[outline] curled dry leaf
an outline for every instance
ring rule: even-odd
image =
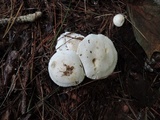
[[[149,59],[150,59],[151,55],[155,52],[156,52],[160,51],[160,29],[159,25],[160,21],[160,13],[159,15],[160,10],[160,6],[152,1],[147,0],[143,2],[142,5],[138,5],[128,4],[128,10],[133,27],[135,36],[137,41],[142,47],[146,53]]]

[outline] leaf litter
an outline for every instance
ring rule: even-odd
[[[156,72],[149,72],[144,69],[144,65],[146,54],[140,45],[136,42],[131,25],[127,20],[122,28],[117,28],[113,25],[112,20],[115,14],[119,13],[123,13],[128,16],[126,8],[127,4],[126,2],[118,0],[90,0],[76,0],[57,0],[51,1],[43,0],[40,2],[37,0],[34,1],[0,1],[1,5],[1,9],[0,13],[1,19],[8,18],[15,16],[17,17],[29,14],[33,14],[37,11],[42,11],[42,16],[33,22],[19,23],[13,22],[8,26],[4,24],[1,24],[0,33],[0,59],[1,72],[0,79],[0,115],[2,120],[17,119],[23,119],[27,120],[31,119],[74,120],[115,120],[145,120],[158,120],[160,117],[160,107],[159,92],[158,92],[160,84],[159,73],[159,63],[154,64]],[[101,33],[108,36],[114,43],[118,52],[118,63],[114,73],[104,80],[91,81],[90,79],[86,78],[82,84],[76,87],[64,88],[59,87],[53,83],[49,77],[47,69],[49,59],[55,52],[55,46],[57,37],[65,31],[67,31],[79,33],[85,36],[90,33]]]

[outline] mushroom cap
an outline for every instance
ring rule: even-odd
[[[113,22],[115,26],[120,27],[124,24],[125,20],[124,15],[122,14],[116,14],[113,18]]]
[[[95,35],[97,34],[90,34],[84,38],[80,43],[77,50],[77,54],[78,54],[80,58],[84,68],[86,76],[91,79],[102,79],[108,77],[113,71],[114,70],[117,63],[117,52],[111,40],[107,37],[101,34]]]
[[[73,51],[68,50],[66,51],[59,51],[54,54],[50,59],[48,66],[49,75],[54,82],[58,85],[62,87],[76,86],[76,85],[80,84],[83,80],[85,75],[84,72],[82,64],[77,54]]]
[[[76,33],[66,32],[62,34],[58,37],[57,42],[56,49],[57,51],[68,50],[72,50],[76,52],[77,50],[78,44],[83,40],[84,36]]]

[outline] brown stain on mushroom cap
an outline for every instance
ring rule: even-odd
[[[55,60],[51,65],[52,68],[55,68],[56,64]]]
[[[106,53],[108,53],[108,49],[106,47],[105,52]]]
[[[74,67],[72,66],[70,66],[65,64],[63,65],[67,68],[66,69],[63,73],[63,76],[70,76],[73,72]]]
[[[92,62],[94,66],[94,70],[96,70],[96,65],[95,61],[96,63],[96,58],[94,58],[93,57]]]
[[[93,58],[92,61],[93,64],[95,65],[96,58]]]

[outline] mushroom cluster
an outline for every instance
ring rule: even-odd
[[[75,86],[79,84],[83,81],[85,76],[89,78],[94,80],[101,79],[108,77],[114,70],[116,66],[117,62],[117,52],[112,42],[108,37],[101,34],[90,34],[85,37],[82,35],[76,33],[66,32],[59,36],[57,40],[56,51],[57,51],[50,59],[48,66],[49,75],[52,80],[58,85],[62,87],[64,87]]]

